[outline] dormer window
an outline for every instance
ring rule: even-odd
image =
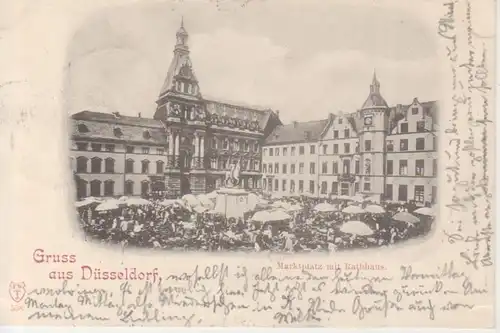
[[[418,107],[413,107],[412,110],[412,115],[417,115],[419,110]]]
[[[341,118],[338,119],[338,124],[342,124],[343,123],[343,119]]]
[[[145,139],[147,140],[151,138],[151,135],[149,131],[144,131],[143,134],[144,139]]]
[[[117,137],[119,137],[123,136],[123,134],[120,128],[114,128],[113,133],[114,131],[114,135]]]
[[[83,133],[88,133],[89,131],[88,127],[84,124],[78,124],[78,132]]]

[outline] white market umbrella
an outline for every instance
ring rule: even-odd
[[[206,195],[202,194],[197,196],[197,199],[201,204],[202,205],[211,209],[212,209],[215,207],[215,203]]]
[[[349,201],[353,199],[352,198],[346,195],[341,195],[336,198],[340,200],[345,200]]]
[[[385,209],[382,207],[378,205],[372,204],[374,205],[367,205],[369,206],[365,207],[365,211],[374,214],[381,214],[385,213]]]
[[[209,210],[210,209],[201,205],[197,205],[199,206],[196,206],[192,209],[197,213],[203,213]]]
[[[127,196],[123,196],[119,198],[118,201],[124,202],[128,200],[129,198]]]
[[[261,222],[265,222],[270,220],[270,212],[268,211],[258,211],[260,212],[256,212],[251,219],[251,220]]]
[[[165,199],[159,203],[164,206],[170,206],[176,204],[180,204],[178,205],[184,206],[184,202],[182,200],[178,199]]]
[[[271,196],[272,199],[279,199],[283,198],[283,195],[276,193],[272,193]]]
[[[419,215],[431,216],[435,216],[435,212],[433,208],[427,207],[423,207],[414,211],[414,213],[421,214]]]
[[[130,206],[141,206],[150,205],[151,203],[151,202],[145,199],[141,198],[131,198],[127,200],[126,199],[125,203]]]
[[[420,222],[420,219],[410,213],[406,212],[398,212],[391,218],[397,221],[405,222],[411,224]]]
[[[294,204],[287,208],[287,211],[292,212],[294,212],[299,211],[303,209],[303,207],[298,204]]]
[[[350,214],[360,214],[365,212],[361,207],[357,206],[348,206],[342,210],[343,213]]]
[[[104,202],[100,204],[96,207],[96,211],[106,211],[118,209],[121,207],[115,202],[109,201],[108,202]]]
[[[206,197],[210,198],[208,199],[213,199],[217,198],[218,194],[219,193],[215,190],[211,192],[207,194],[206,193]]]
[[[270,221],[275,221],[288,220],[292,218],[291,216],[282,210],[276,210],[270,212]]]
[[[365,201],[365,199],[360,195],[358,194],[356,195],[350,198],[352,199],[350,200],[361,203]]]
[[[286,202],[282,201],[277,201],[272,204],[272,207],[278,208],[282,208],[286,209],[290,207],[290,204]]]
[[[322,212],[331,212],[339,210],[333,205],[328,203],[319,203],[321,204],[317,204],[314,208],[315,211]]]
[[[360,221],[348,221],[341,226],[340,229],[342,232],[361,236],[368,236],[373,234],[374,233],[372,229],[367,225],[364,223]]]
[[[198,205],[199,203],[199,202],[193,194],[187,194],[182,197],[182,200],[188,203],[189,205],[194,206]]]

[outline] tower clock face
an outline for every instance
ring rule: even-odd
[[[364,124],[368,126],[372,125],[373,120],[372,117],[373,116],[367,116],[369,117],[365,117],[364,120]]]

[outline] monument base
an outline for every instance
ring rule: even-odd
[[[243,218],[244,213],[249,209],[249,202],[248,197],[249,193],[243,189],[225,188],[217,190],[217,195],[215,207],[215,211],[229,218]]]

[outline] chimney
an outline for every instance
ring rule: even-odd
[[[328,121],[332,121],[334,118],[334,114],[333,113],[329,113],[328,119],[330,120]]]
[[[138,118],[141,118],[141,112],[138,113]]]
[[[279,118],[280,112],[279,110],[275,110],[277,111],[275,112],[278,118]]]
[[[112,114],[116,117],[114,118],[119,118],[120,116],[119,112],[112,112]]]
[[[298,124],[298,122],[297,121],[293,121],[293,127],[296,128],[297,128]]]

